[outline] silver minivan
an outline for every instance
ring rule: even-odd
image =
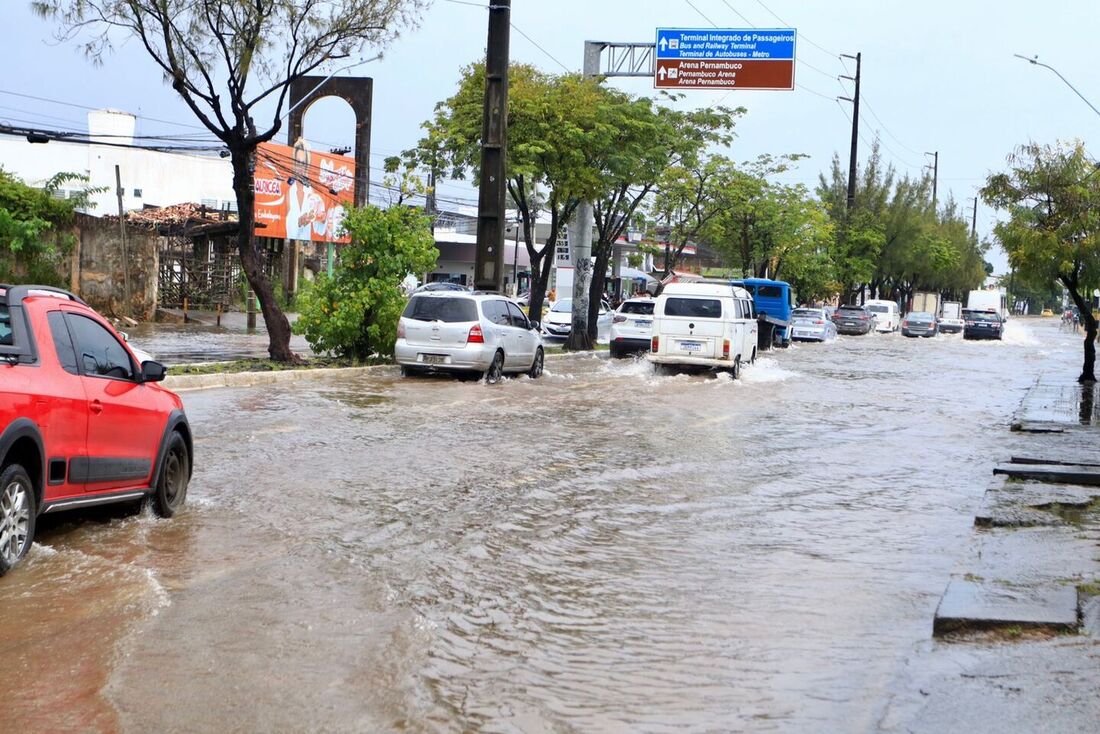
[[[399,321],[395,350],[395,358],[405,376],[430,371],[483,374],[489,384],[498,382],[504,373],[525,373],[535,379],[543,373],[544,350],[541,338],[527,317],[516,303],[497,294],[462,293],[445,291],[417,293],[411,297]]]

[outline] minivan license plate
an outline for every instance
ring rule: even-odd
[[[446,355],[420,354],[421,358],[424,363],[433,364],[442,364],[446,363]]]
[[[701,351],[704,345],[700,342],[694,341],[679,341],[680,347],[683,351],[694,352]]]

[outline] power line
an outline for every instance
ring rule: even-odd
[[[830,78],[834,75],[800,58],[796,58],[796,63],[804,66],[822,75]],[[754,29],[758,27],[753,23],[743,14],[737,10],[726,0],[720,0],[726,7],[745,22],[749,27]],[[786,27],[791,27],[780,19],[779,19]],[[714,23],[708,19],[709,22]],[[705,14],[703,17],[706,18]]]
[[[800,32],[799,35],[800,40],[804,40],[811,45],[830,56],[836,57],[839,54],[832,52],[811,40],[811,39]],[[781,18],[773,11],[761,0],[755,0],[761,6],[785,27],[793,27]]]
[[[549,58],[560,66],[568,73],[574,73],[576,69],[571,69],[551,54],[529,36],[521,29],[512,22],[511,28],[515,30],[523,37]]]

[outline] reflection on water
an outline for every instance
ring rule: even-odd
[[[499,386],[451,380],[401,380],[391,368],[356,377],[185,395],[196,437],[196,467],[187,514],[168,523],[135,516],[59,530],[33,551],[26,568],[3,581],[2,618],[35,604],[63,611],[32,625],[41,674],[59,680],[67,650],[51,643],[49,632],[82,615],[68,591],[81,588],[82,602],[133,621],[85,655],[107,687],[88,707],[126,730],[190,731],[234,721],[241,730],[584,731],[780,730],[801,731],[871,730],[893,676],[915,644],[929,637],[930,620],[994,461],[1021,439],[1005,430],[1024,390],[1041,367],[1074,370],[1080,347],[1044,322],[1014,322],[1016,342],[971,343],[952,336],[917,341],[879,334],[771,352],[737,380],[700,375],[655,376],[646,361],[570,357],[548,361],[544,379],[509,379]],[[0,635],[0,649],[14,650],[25,638]],[[49,702],[45,692],[30,694],[29,705],[41,708]]]

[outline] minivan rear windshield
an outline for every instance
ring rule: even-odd
[[[468,322],[477,321],[478,317],[475,301],[466,297],[413,296],[403,313],[404,317],[421,321],[440,321],[448,323]]]
[[[636,314],[651,315],[654,311],[654,301],[627,301],[622,304],[621,313],[628,314]]]
[[[889,307],[882,305],[870,305],[866,307],[871,311],[877,313],[887,313],[890,311]]]
[[[720,300],[716,299],[690,298],[681,298],[669,297],[665,303],[664,312],[666,316],[719,319],[722,315],[722,305]]]

